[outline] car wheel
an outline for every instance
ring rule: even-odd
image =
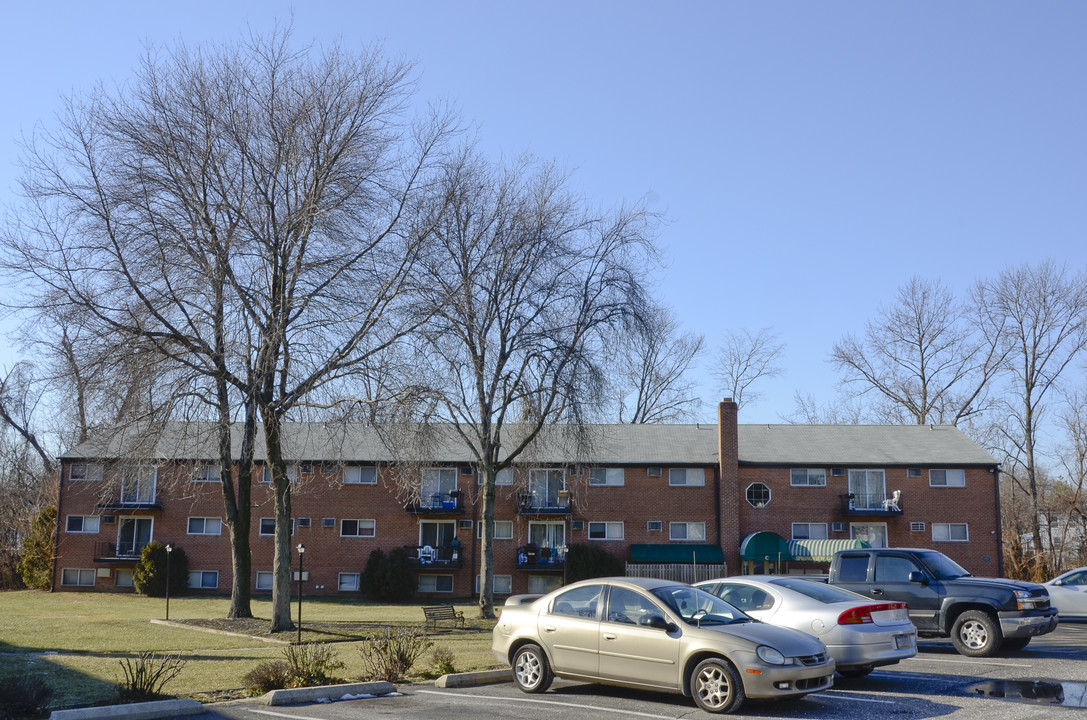
[[[963,655],[973,657],[989,657],[995,655],[1000,649],[1002,645],[1002,637],[995,619],[987,611],[964,611],[955,621],[952,631],[952,641],[957,651]]]
[[[1018,651],[1023,649],[1030,643],[1031,637],[1027,637],[1023,638],[1019,638],[1005,639],[1003,643],[1003,648],[1010,651]]]
[[[553,680],[553,676],[546,655],[540,647],[534,644],[528,644],[518,649],[513,659],[512,668],[514,682],[523,691],[527,693],[542,693],[549,688]]]
[[[690,690],[695,702],[702,710],[713,713],[731,713],[737,711],[745,701],[745,694],[738,674],[729,661],[718,658],[709,658],[699,663],[692,672],[690,678]]]
[[[874,667],[870,665],[864,666],[841,667],[837,669],[838,674],[845,678],[862,678],[868,675],[873,671]]]

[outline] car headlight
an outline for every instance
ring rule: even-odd
[[[759,645],[756,650],[757,655],[764,663],[775,665],[782,665],[789,664],[789,660],[779,651],[769,646],[763,645]]]

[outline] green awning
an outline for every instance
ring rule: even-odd
[[[869,544],[865,541],[857,539],[804,539],[800,540],[791,540],[787,543],[790,556],[794,561],[823,562],[831,562],[836,551],[868,548]]]
[[[748,534],[742,542],[740,548],[741,561],[774,561],[790,559],[788,545],[784,538],[773,532],[767,531],[763,531]]]
[[[634,544],[630,545],[631,563],[679,563],[722,564],[724,560],[723,550],[718,546],[701,544]]]

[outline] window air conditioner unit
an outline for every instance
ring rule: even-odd
[[[474,471],[473,470],[472,466],[468,465],[463,465],[465,466],[461,466],[459,471],[461,475],[472,475]]]
[[[661,477],[662,473],[662,467],[648,467],[646,472],[648,477]]]
[[[458,522],[460,529],[465,530],[471,530],[473,526],[473,520],[469,519],[460,519]]]
[[[831,468],[831,477],[843,477],[845,474],[844,468],[837,467],[839,468]]]
[[[116,520],[115,515],[107,514],[108,515],[103,515],[101,520],[102,524],[115,524]]]
[[[335,519],[330,517],[328,518],[322,518],[322,527],[329,528],[335,527]]]
[[[311,519],[308,517],[300,517],[297,522],[299,527],[303,527],[306,528],[310,527],[311,523]]]
[[[907,468],[907,477],[922,477],[922,472],[921,468]]]
[[[572,531],[579,531],[583,529],[583,520],[571,520],[570,527]]]
[[[832,527],[834,532],[846,532],[846,522],[833,522]]]
[[[925,528],[925,522],[910,522],[910,532],[924,532]]]

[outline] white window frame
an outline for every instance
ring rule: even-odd
[[[969,523],[957,523],[948,522],[944,523],[930,522],[932,542],[969,542]],[[953,529],[959,530],[965,537],[953,537]],[[937,537],[938,534],[943,537]]]
[[[829,539],[827,523],[817,523],[795,522],[791,524],[792,540],[811,539]],[[803,528],[804,534],[798,534],[798,528]],[[821,529],[822,535],[818,534],[819,529]],[[813,528],[817,531],[813,534],[812,532]]]
[[[219,572],[212,570],[191,570],[188,575],[188,587],[192,589],[203,589],[205,590],[218,589],[219,585]],[[213,584],[204,584],[204,578],[210,576],[214,580]],[[199,583],[195,585],[191,583],[194,575],[199,575]]]
[[[358,592],[361,588],[361,573],[348,573],[342,572],[338,574],[337,589],[341,592]]]
[[[493,591],[495,595],[512,595],[512,575],[503,575],[495,574],[493,577]],[[477,595],[481,590],[481,576],[477,573],[475,581],[475,589],[474,591]]]
[[[858,539],[857,534],[857,530],[861,528],[865,528],[865,539],[870,543],[873,548],[880,547],[889,547],[889,537],[887,527],[887,523],[850,523],[850,539]],[[874,545],[868,537],[868,530],[872,528],[876,528],[882,531],[883,545]]]
[[[296,483],[299,475],[298,470],[298,466],[293,464],[287,464],[286,470],[289,483]],[[262,473],[261,482],[266,483],[272,483],[272,471],[270,465],[264,463]]]
[[[513,540],[514,524],[512,520],[494,520],[494,530],[492,539],[497,540]],[[482,539],[483,535],[483,523],[481,520],[476,526],[476,535],[477,539]],[[507,531],[500,534],[500,528]]]
[[[706,522],[684,521],[679,522],[669,522],[669,540],[675,542],[706,542]],[[701,526],[701,537],[691,537],[691,527],[697,528]],[[682,527],[683,529],[683,537],[677,537],[676,531]]]
[[[372,538],[376,536],[376,519],[359,519],[349,518],[340,520],[340,537],[349,537]],[[356,533],[345,533],[345,523],[356,523]],[[369,534],[363,531],[369,529]]]
[[[929,470],[929,487],[965,487],[965,470],[960,468],[937,468]],[[933,473],[942,473],[944,477],[943,483],[934,481]],[[949,476],[954,473],[960,482],[952,482]]]
[[[195,483],[221,483],[221,469],[218,464],[210,463],[199,463],[194,466],[191,476],[191,481]]]
[[[120,504],[125,505],[147,505],[155,503],[157,494],[157,467],[151,466],[137,466],[125,468],[122,473],[122,479],[120,493]],[[135,481],[135,488],[130,484]]]
[[[794,487],[826,487],[827,471],[823,468],[790,468],[790,485]],[[801,472],[805,473],[804,482],[798,482],[797,474]],[[813,482],[813,476],[817,481],[821,475],[821,482]]]
[[[69,481],[74,482],[93,482],[102,480],[104,472],[104,465],[100,463],[94,463],[80,462],[71,464],[69,470]],[[76,468],[81,468],[82,472],[78,477],[76,474]]]
[[[669,468],[668,472],[669,478],[669,486],[676,487],[700,487],[705,485],[705,468]],[[682,480],[678,476],[682,472]]]
[[[454,576],[451,574],[422,574],[418,576],[417,592],[452,594],[454,591]],[[438,579],[444,580],[448,580],[449,589],[438,589]],[[432,584],[434,587],[424,587],[425,584]]]
[[[94,568],[63,568],[61,575],[61,585],[73,587],[92,587],[95,585],[96,571]],[[75,573],[74,582],[70,574]],[[88,577],[90,582],[85,582]]]
[[[620,487],[625,485],[625,468],[619,467],[597,467],[588,469],[588,485],[592,487]]]
[[[259,536],[266,537],[274,536],[275,532],[275,517],[261,517],[258,522],[258,532]],[[293,536],[295,523],[295,519],[291,517],[290,526],[290,535]],[[271,531],[266,533],[264,530],[264,526],[266,522],[270,523]]]
[[[760,482],[752,482],[745,489],[745,499],[752,507],[759,508],[765,507],[769,505],[772,499],[772,490],[766,483]],[[766,497],[765,501],[758,503],[754,502],[750,497],[751,490],[757,485],[762,486],[766,491]]]
[[[222,519],[219,517],[205,516],[189,516],[187,523],[187,535],[197,535],[216,536],[221,535],[222,529]],[[197,532],[193,532],[193,521],[196,520],[202,521],[203,530]],[[208,521],[214,521],[216,526],[214,532],[208,532]]]
[[[115,570],[114,577],[114,583],[115,587],[128,588],[134,588],[134,570],[126,568],[119,568]]]
[[[65,532],[75,534],[97,534],[100,529],[100,516],[86,515],[68,515],[65,524]],[[80,518],[80,529],[76,530],[71,529],[71,523],[74,518]],[[88,524],[93,525],[93,529],[88,529]],[[89,524],[88,521],[94,521]]]
[[[343,484],[372,485],[377,485],[377,466],[371,465],[354,465],[345,467],[343,473]]]
[[[590,541],[620,541],[625,539],[625,527],[623,521],[587,521],[587,536]],[[603,526],[604,533],[604,537],[593,537],[594,531],[594,526],[598,526],[596,532],[599,532],[599,526]],[[618,530],[618,535],[613,534],[616,529]]]
[[[274,575],[272,571],[257,571],[255,581],[255,590],[260,591],[270,591],[273,587]]]

